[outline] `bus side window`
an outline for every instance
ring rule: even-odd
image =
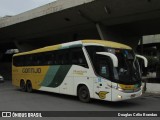
[[[36,54],[33,54],[33,62],[32,63],[34,66],[38,66],[43,65],[43,55],[40,53]]]
[[[21,66],[25,65],[24,64],[24,62],[22,62],[26,59],[25,58],[24,56],[19,56],[19,61],[18,65]]]
[[[31,55],[27,55],[23,57],[27,59],[24,59],[25,63],[23,63],[27,66],[32,66],[33,64],[33,56]]]
[[[22,66],[23,65],[22,56],[17,56],[13,58],[13,62],[14,66]]]
[[[26,56],[17,56],[13,58],[13,64],[18,67],[23,66],[25,66],[25,62],[26,58],[25,60]]]
[[[38,61],[37,54],[33,54],[32,56],[33,58],[31,59],[33,59],[31,64],[33,65],[31,66],[37,66],[38,64],[37,59]]]
[[[58,57],[57,55],[57,60],[59,65],[63,65],[63,54],[59,52]]]
[[[95,60],[94,58],[95,61],[94,62],[96,73],[101,76],[110,80],[111,78],[111,65],[109,64],[111,64],[110,60],[111,59],[106,56],[99,55],[95,55]]]
[[[63,57],[63,64],[65,65],[69,65],[69,53],[67,49],[65,52],[64,50]]]
[[[39,66],[42,64],[43,57],[41,53],[39,54],[37,54],[36,57],[36,65]]]
[[[52,54],[54,53],[50,52],[46,52],[44,56],[45,65],[52,65],[53,63]]]
[[[57,51],[56,57],[57,56],[56,58],[59,65],[68,65],[69,63],[69,54],[68,50],[64,49],[66,50]]]
[[[52,52],[51,57],[52,64],[50,65],[56,65],[57,61],[56,63],[56,56],[54,52]]]
[[[77,48],[79,49],[76,48],[72,50],[72,55],[71,56],[72,60],[71,58],[72,64],[73,64],[85,67],[86,68],[88,68],[88,65],[83,52],[82,49],[83,48]]]

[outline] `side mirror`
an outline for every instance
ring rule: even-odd
[[[136,55],[137,58],[143,59],[144,63],[144,67],[148,67],[148,61],[146,57],[140,55]]]
[[[107,52],[95,52],[97,53],[95,54],[102,55],[110,57],[113,63],[113,65],[114,67],[118,67],[118,59],[114,54]]]

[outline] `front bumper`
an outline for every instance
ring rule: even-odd
[[[140,91],[130,93],[126,93],[115,89],[112,89],[112,101],[121,101],[125,100],[132,99],[139,97],[142,95],[142,89],[138,90]]]

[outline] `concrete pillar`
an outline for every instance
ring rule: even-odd
[[[157,46],[157,56],[159,59],[159,63],[157,67],[156,74],[157,72],[156,77],[159,78],[160,78],[160,42]]]
[[[96,22],[96,27],[99,34],[100,38],[104,40],[108,40],[117,42],[129,45],[130,46],[134,49],[136,49],[136,48],[138,45],[138,43],[141,37],[140,35],[136,35],[130,32],[123,30],[116,29],[109,27],[104,26],[103,24],[97,23]]]
[[[101,39],[103,40],[107,39],[107,36],[106,36],[104,28],[98,23],[96,23],[96,27],[98,32]]]
[[[140,54],[143,55],[143,38],[141,38],[140,41],[140,47],[141,49]]]

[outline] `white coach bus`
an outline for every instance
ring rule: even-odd
[[[24,91],[32,92],[32,90],[38,90],[51,92],[70,95],[77,96],[81,101],[85,102],[89,102],[91,98],[109,101],[120,101],[134,98],[138,97],[142,95],[142,89],[141,74],[139,65],[137,59],[137,57],[144,59],[145,66],[147,66],[147,60],[142,56],[138,55],[136,56],[132,48],[126,45],[114,42],[98,40],[81,40],[83,41],[78,41],[67,43],[51,46],[46,47],[39,49],[27,52],[15,54],[13,57],[12,74],[13,85],[19,87]]]

